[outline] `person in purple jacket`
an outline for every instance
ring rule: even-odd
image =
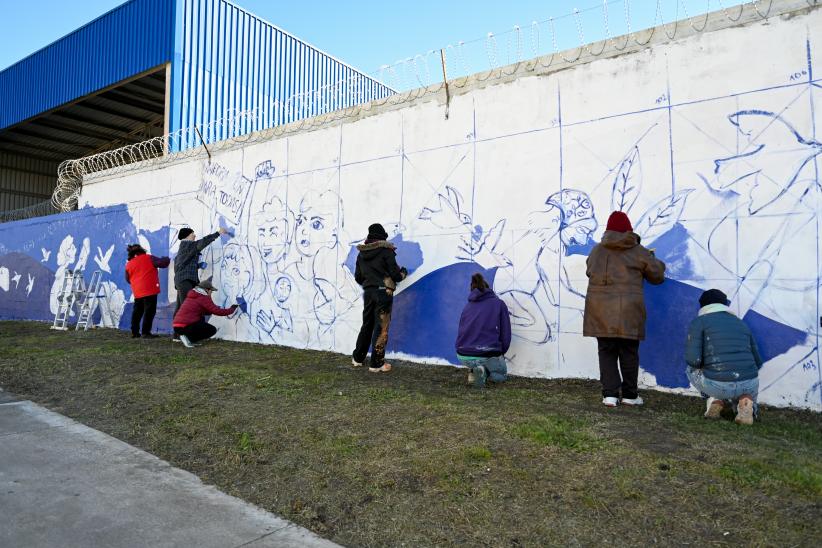
[[[459,360],[467,367],[471,368],[475,386],[482,389],[485,385],[486,379],[495,382],[507,381],[507,368],[505,364],[504,354],[508,351],[511,341],[511,331],[509,313],[506,305],[490,288],[487,282],[479,272],[471,277],[471,289],[467,303],[461,314],[456,342],[456,348]]]

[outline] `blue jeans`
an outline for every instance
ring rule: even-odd
[[[728,400],[736,402],[742,394],[749,394],[753,399],[755,403],[758,395],[759,381],[758,377],[753,379],[738,381],[717,381],[705,377],[703,370],[690,367],[686,367],[686,374],[690,382],[702,395],[722,400]]]
[[[507,367],[503,356],[485,357],[477,357],[458,355],[460,362],[464,365],[471,368],[477,375],[475,368],[482,366],[487,372],[487,379],[493,382],[503,382],[507,380]]]

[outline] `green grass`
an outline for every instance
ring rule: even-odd
[[[532,419],[517,425],[513,430],[517,435],[541,445],[554,446],[581,452],[587,452],[602,448],[604,439],[592,432],[589,425],[586,421],[577,419],[570,419],[554,415]]]
[[[790,458],[783,454],[778,454],[776,458],[764,460],[747,458],[732,459],[720,465],[717,471],[719,476],[731,480],[736,483],[767,491],[777,491],[781,488],[787,488],[799,495],[817,498],[822,497],[822,466],[818,463],[804,463],[800,466],[793,465]]]
[[[646,391],[644,409],[604,409],[595,381],[515,379],[480,393],[467,385],[465,370],[398,362],[390,374],[375,375],[350,367],[350,358],[332,353],[212,341],[192,351],[167,340],[131,340],[128,334],[107,330],[65,334],[31,322],[0,322],[0,387],[40,403],[155,454],[231,494],[248,500],[346,546],[549,546],[621,544],[628,546],[701,544],[705,545],[816,546],[822,534],[819,509],[822,504],[822,422],[816,413],[764,407],[761,421],[746,429],[729,420],[705,421],[700,399]]]
[[[472,463],[489,461],[491,459],[492,455],[491,451],[487,448],[482,446],[468,446],[463,449],[464,456],[467,461]]]
[[[247,432],[241,432],[238,436],[236,448],[238,452],[243,453],[248,453],[253,449],[254,445],[253,436]]]

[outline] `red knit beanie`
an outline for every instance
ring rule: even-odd
[[[620,211],[615,211],[609,216],[606,227],[606,230],[618,232],[629,232],[633,230],[630,220],[624,212]]]

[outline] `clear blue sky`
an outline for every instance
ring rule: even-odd
[[[416,0],[405,2],[390,2],[371,0],[317,0],[305,3],[292,0],[234,0],[238,5],[365,72],[376,75],[380,66],[463,41],[480,40],[467,46],[478,60],[470,65],[470,72],[487,69],[487,54],[485,37],[489,31],[497,34],[497,56],[504,61],[508,50],[516,51],[515,35],[509,31],[518,23],[522,28],[522,58],[532,58],[531,52],[550,53],[553,47],[548,24],[544,22],[539,28],[540,47],[536,48],[530,29],[532,21],[543,22],[554,16],[559,49],[580,45],[575,18],[567,16],[577,7],[582,12],[579,17],[587,42],[604,36],[602,0],[493,0]],[[0,0],[0,44],[0,71],[120,4],[123,0]],[[652,26],[656,15],[656,0],[630,0],[631,28],[635,30]],[[612,36],[626,32],[624,0],[608,0],[609,29]],[[681,0],[691,16],[705,12],[707,2],[703,0]],[[671,21],[675,15],[676,0],[661,0],[664,21]],[[719,9],[719,0],[713,0],[711,9]],[[725,7],[738,3],[733,0],[725,0]]]

